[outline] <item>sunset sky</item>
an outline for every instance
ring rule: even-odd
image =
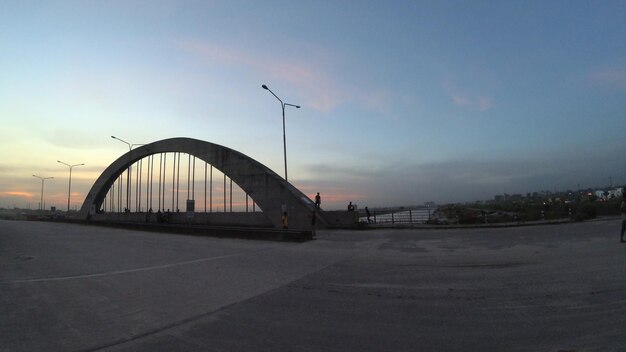
[[[319,191],[327,208],[343,208],[348,201],[369,207],[492,199],[495,194],[583,188],[626,183],[626,1],[158,1],[0,1],[0,207],[38,207],[41,183],[32,174],[55,177],[45,183],[46,205],[66,206],[69,169],[56,161],[87,165],[73,169],[72,208],[79,207],[90,187],[103,170],[129,148],[109,136],[115,135],[131,143],[147,143],[170,137],[191,137],[223,145],[256,159],[278,173],[284,175],[281,109],[278,101],[260,85],[266,84],[283,100],[303,107],[286,109],[289,180],[311,197]]]

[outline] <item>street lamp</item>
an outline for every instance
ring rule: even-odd
[[[299,109],[301,106],[283,102],[273,91],[269,89],[267,85],[263,84],[262,87],[263,89],[267,90],[280,102],[282,110],[282,114],[283,136],[284,158],[285,178],[285,195],[284,203],[285,201],[283,212],[287,213],[287,194],[288,182],[287,161],[286,144],[285,121],[285,106],[291,106]]]
[[[57,160],[57,162],[67,166],[69,167],[69,172],[70,170],[69,177],[68,194],[67,211],[69,215],[70,209],[70,203],[71,189],[72,169],[72,168],[77,166],[81,166],[85,165],[84,163],[71,165],[66,163],[59,160]]]
[[[278,99],[281,104],[282,112],[283,135],[284,153],[285,178],[285,181],[286,185],[288,181],[287,174],[287,162],[286,145],[285,122],[285,106],[291,106],[296,108],[300,108],[300,106],[283,102],[274,92],[267,87],[268,86],[264,84],[263,83],[262,88],[268,90],[272,95]]]
[[[132,165],[131,167],[130,161],[128,166],[127,173],[127,199],[126,210],[127,208],[129,212],[130,210],[130,178],[132,170]],[[112,135],[111,138],[115,139],[128,145],[129,149],[129,153],[131,151],[133,146],[138,146],[143,145],[145,144],[132,144]]]
[[[43,177],[35,175],[31,175],[34,177],[41,179],[41,185],[42,183],[41,190],[40,208],[41,211],[43,208],[43,199],[44,185],[44,181],[47,179],[52,179],[55,177]]]

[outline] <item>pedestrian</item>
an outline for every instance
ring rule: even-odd
[[[287,212],[283,212],[282,218],[281,218],[283,229],[288,229],[288,216]]]
[[[315,205],[317,209],[320,209],[321,201],[320,193],[318,191],[317,194],[315,197]]]
[[[369,210],[367,206],[366,205],[365,210],[368,224],[369,223],[371,223],[370,217],[371,215]]]
[[[353,206],[351,201],[350,201],[347,208],[348,211],[354,211],[354,206]]]
[[[622,194],[622,203],[620,206],[620,210],[622,213],[622,232],[620,236],[620,242],[622,243],[626,242],[625,240],[624,242],[624,230],[626,230],[626,194],[625,192],[623,196]]]

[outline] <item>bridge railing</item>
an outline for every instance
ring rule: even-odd
[[[422,224],[426,223],[431,219],[433,214],[436,209],[430,208],[424,209],[412,209],[408,210],[402,209],[398,210],[370,211],[369,221],[364,210],[359,210],[359,222],[374,224]]]

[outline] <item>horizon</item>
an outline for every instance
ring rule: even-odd
[[[542,196],[549,196],[575,192],[580,193],[591,191],[597,192],[601,190],[608,191],[622,189],[626,188],[626,184],[608,184],[608,185],[592,187],[581,187],[577,190],[571,189],[541,190],[537,190],[520,193],[511,193],[505,192],[501,194],[496,194],[487,199],[478,199],[461,202],[452,202],[442,203],[427,201],[420,204],[398,204],[381,206],[375,205],[361,205],[354,203],[358,211],[362,211],[366,206],[371,209],[399,209],[415,207],[416,208],[426,208],[430,207],[429,203],[437,207],[447,205],[498,202],[497,197],[507,196],[511,197],[520,196],[524,198],[537,195]],[[245,210],[246,206],[241,189],[236,189],[233,193],[234,197],[242,198],[232,202],[232,206],[235,212]],[[210,208],[210,212],[228,212],[225,210],[231,206],[227,196],[227,202],[224,208],[222,205],[225,198],[217,196],[213,198],[214,207]],[[37,199],[34,208],[30,201],[26,207],[21,206],[6,204],[0,200],[0,209],[12,210],[10,209],[30,210],[37,211],[39,203]],[[66,211],[65,203],[60,206],[53,204],[46,204],[46,199],[44,199],[44,210],[50,210],[51,207],[55,207],[57,211]],[[82,205],[82,201],[72,201],[71,211],[79,211]],[[336,206],[325,209],[330,211],[344,210],[347,203],[340,206],[335,202],[331,202]],[[197,210],[208,211],[201,205],[205,201],[200,194]],[[67,193],[63,195],[56,194],[56,200],[66,197],[61,202],[67,202]],[[222,173],[215,169],[217,179],[221,179]],[[213,189],[223,192],[223,187],[218,186]],[[313,202],[315,195],[311,194],[306,194]],[[249,211],[253,210],[251,198],[249,205]],[[164,210],[175,212],[176,211],[165,206]],[[170,188],[163,193],[168,193],[173,190]],[[142,208],[142,213],[147,210]],[[125,186],[122,184],[123,192]],[[123,174],[119,177],[124,178]],[[168,201],[173,200],[170,197]],[[230,194],[228,190],[226,194]]]
[[[55,178],[45,182],[44,203],[66,211],[69,168],[57,162],[86,165],[73,168],[71,209],[78,208],[100,173],[129,148],[111,138],[111,134],[131,143],[147,143],[181,135],[219,144],[247,155],[284,176],[281,105],[262,85],[266,84],[282,101],[302,107],[285,109],[289,181],[310,198],[320,191],[323,208],[343,209],[350,200],[361,208],[433,203],[440,204],[485,201],[499,194],[524,194],[541,190],[591,188],[625,184],[626,115],[626,3],[619,1],[591,3],[581,1],[431,2],[400,1],[391,3],[372,1],[331,3],[270,1],[260,4],[236,1],[203,3],[166,0],[92,3],[65,1],[50,3],[11,1],[0,4],[0,45],[4,54],[0,58],[0,115],[5,126],[0,133],[0,207],[38,208],[42,182],[31,175]]]

